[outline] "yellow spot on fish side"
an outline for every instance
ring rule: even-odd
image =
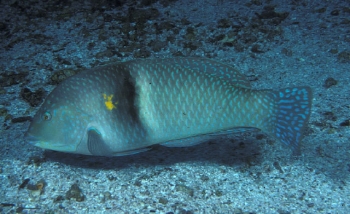
[[[107,107],[108,110],[112,110],[117,107],[115,106],[119,103],[117,102],[113,103],[112,99],[113,97],[113,95],[109,95],[109,96],[105,94],[103,94],[103,99],[104,97],[105,102],[104,102],[106,107]]]

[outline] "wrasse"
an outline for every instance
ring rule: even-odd
[[[311,111],[312,93],[310,87],[299,87],[285,88],[277,91],[269,90],[255,90],[251,88],[248,80],[234,68],[229,65],[203,58],[171,58],[167,59],[139,59],[126,62],[115,63],[86,70],[65,80],[52,91],[34,117],[25,138],[29,143],[45,149],[89,155],[105,156],[128,155],[144,151],[156,144],[172,147],[192,146],[216,138],[220,135],[227,135],[233,133],[256,130],[260,130],[288,145],[295,151],[299,151],[299,145],[308,122]]]

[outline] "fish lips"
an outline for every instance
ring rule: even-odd
[[[65,144],[57,143],[52,143],[45,141],[39,139],[39,138],[28,133],[25,136],[25,141],[32,145],[45,149],[53,150],[56,151],[71,152],[75,152],[76,148],[74,147],[70,147]]]
[[[35,145],[39,142],[41,141],[36,137],[28,133],[26,133],[25,137],[25,141],[32,145]]]

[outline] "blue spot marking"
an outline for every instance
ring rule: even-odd
[[[273,93],[273,98],[275,98],[277,106],[277,113],[275,123],[275,127],[273,132],[277,138],[278,138],[284,143],[291,146],[295,152],[299,147],[299,142],[301,138],[303,130],[304,130],[307,124],[310,113],[310,109],[312,98],[311,93],[311,89],[307,87],[301,88],[296,87],[294,88],[287,88]]]

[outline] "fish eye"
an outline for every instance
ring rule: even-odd
[[[43,120],[47,121],[51,119],[52,116],[51,116],[50,112],[45,112],[42,117],[43,119]]]

